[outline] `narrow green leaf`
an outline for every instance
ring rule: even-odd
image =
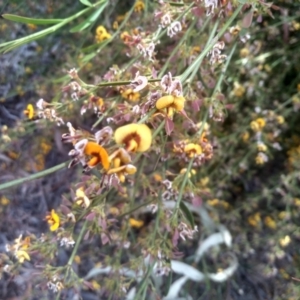
[[[90,6],[80,11],[74,15],[67,18],[57,24],[53,25],[50,27],[40,31],[32,34],[28,36],[11,41],[0,44],[0,53],[5,53],[18,47],[22,45],[38,39],[43,37],[58,30],[60,28],[77,18],[91,10]],[[100,4],[101,3],[102,5],[102,1],[98,3]]]
[[[22,45],[41,38],[49,34],[54,32],[64,25],[65,25],[63,22],[46,29],[45,29],[33,34],[26,37],[22,38],[9,42],[1,44],[0,43],[0,48],[2,48],[0,51],[0,52],[5,53],[18,47]]]
[[[1,16],[5,19],[16,22],[28,24],[43,25],[56,24],[61,22],[65,20],[63,19],[39,19],[24,17],[16,15],[10,14],[4,14]]]
[[[85,55],[83,59],[82,58],[82,63],[86,63],[92,59],[97,55],[97,52],[92,52],[92,53]]]
[[[81,3],[87,6],[91,7],[94,5],[91,3],[87,0],[79,0]]]
[[[62,163],[46,170],[44,170],[38,173],[30,175],[29,176],[14,180],[6,183],[0,184],[0,190],[2,190],[13,187],[14,186],[29,182],[30,181],[40,178],[57,171],[67,167],[70,161],[69,161]]]
[[[105,2],[93,13],[84,21],[71,29],[71,30],[69,31],[73,33],[82,31],[89,27],[95,22],[96,22],[98,18],[101,14],[107,5],[108,2]]]
[[[50,82],[54,83],[58,84],[56,83],[62,83],[68,80],[70,80],[70,76],[68,75],[64,75],[64,76],[54,79]]]
[[[180,208],[186,217],[188,221],[189,221],[192,228],[193,230],[195,226],[195,225],[193,216],[191,212],[184,203],[182,200],[180,203]]]

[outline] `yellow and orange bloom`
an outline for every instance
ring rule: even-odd
[[[125,31],[121,33],[120,36],[121,40],[126,44],[127,43],[131,40],[131,37],[129,33],[127,32],[129,31]]]
[[[37,28],[37,26],[35,24],[29,23],[28,22],[27,27],[31,30],[36,30]]]
[[[240,57],[243,58],[247,58],[245,57],[249,56],[250,52],[248,48],[242,48],[240,51]]]
[[[106,33],[100,36],[97,36],[96,39],[97,42],[101,42],[105,40],[107,40],[111,38],[111,34],[110,33]]]
[[[271,229],[276,229],[277,225],[274,219],[269,216],[266,216],[264,219],[264,221],[265,225]]]
[[[25,259],[26,260],[30,261],[30,257],[28,253],[24,250],[17,250],[15,253],[15,255],[17,259],[20,263],[24,263]]]
[[[203,147],[198,144],[194,143],[190,143],[190,141],[188,140],[183,140],[173,144],[173,151],[176,153],[184,154],[189,158],[198,157],[202,154],[204,154],[204,150]],[[208,145],[207,143],[206,147]]]
[[[197,144],[191,143],[187,144],[184,148],[184,151],[188,156],[189,157],[191,158],[195,156],[195,155],[199,155],[202,154],[203,151],[201,146]]]
[[[138,229],[140,228],[144,225],[144,221],[132,218],[129,218],[129,223],[132,228],[136,228]]]
[[[78,204],[80,206],[84,206],[85,208],[89,207],[90,203],[90,200],[86,195],[84,191],[84,189],[85,188],[81,187],[76,190],[76,196],[75,200],[76,204]]]
[[[91,95],[89,99],[89,100],[93,107],[95,112],[99,112],[97,111],[103,112],[105,109],[104,102],[103,98],[93,95]]]
[[[28,248],[30,244],[30,238],[29,236],[24,239],[23,241],[22,236],[21,234],[16,240],[15,238],[14,244],[10,246],[11,245],[7,245],[7,251],[13,252],[14,255],[19,262],[22,263],[26,260],[30,261],[30,256],[27,251]]]
[[[268,163],[268,156],[264,153],[263,152],[259,152],[256,157],[255,160],[255,161],[257,165],[262,165],[266,163],[267,161]]]
[[[265,127],[266,123],[265,119],[261,118],[257,118],[257,119],[251,122],[250,125],[251,129],[256,132],[259,132],[260,131]]]
[[[139,13],[143,11],[145,9],[145,5],[143,1],[139,0],[135,3],[134,10],[134,11]]]
[[[112,168],[107,171],[107,175],[109,175],[116,174],[116,175],[120,181],[120,182],[124,182],[127,174],[132,174],[136,173],[136,168],[135,166],[131,164],[131,158],[127,151],[125,149],[121,148],[120,149],[116,151],[110,156],[110,160],[112,163]]]
[[[95,38],[97,42],[101,42],[107,39],[110,39],[111,38],[111,34],[107,32],[107,31],[104,26],[101,25],[96,28],[96,36]]]
[[[106,170],[109,168],[109,159],[107,151],[102,147],[96,143],[94,142],[87,142],[87,143],[84,149],[84,154],[85,154],[92,157],[87,163],[90,168],[94,167],[99,163],[101,163]]]
[[[148,150],[150,148],[152,140],[152,135],[151,131],[147,125],[143,124],[129,124],[118,128],[115,132],[114,137],[117,144],[123,144],[125,145],[125,149],[129,152],[144,152]]]
[[[34,108],[32,104],[28,104],[26,108],[27,109],[22,112],[30,119],[30,120],[34,118],[35,113]]]
[[[50,226],[50,231],[55,231],[59,228],[60,224],[60,219],[58,215],[53,208],[50,213],[46,216],[46,220]]]
[[[195,169],[191,169],[188,175],[188,178],[190,178],[196,174],[196,170]],[[187,170],[187,168],[184,168],[180,170],[180,174],[186,174]]]
[[[110,162],[109,161],[109,157],[107,152],[103,147],[98,144],[94,142],[88,141],[87,139],[83,139],[75,144],[74,149],[69,152],[69,155],[74,157],[76,164],[79,160],[83,165],[84,167],[93,168],[100,163],[101,163],[103,167],[107,170],[109,167]],[[87,163],[86,162],[86,157],[90,158],[89,159]]]
[[[130,88],[126,90],[121,92],[121,96],[126,99],[132,102],[136,102],[140,100],[140,93],[138,92],[134,92],[133,89]]]
[[[267,150],[267,146],[262,142],[258,142],[257,145],[257,150],[260,152],[266,152]]]
[[[232,34],[234,36],[238,35],[241,30],[240,26],[238,25],[234,26],[229,29],[230,34]]]
[[[261,223],[261,217],[259,212],[255,213],[255,214],[248,217],[248,222],[251,226],[256,227],[258,227]]]
[[[239,98],[243,97],[246,91],[245,87],[239,83],[238,82],[234,82],[234,84],[233,95]]]
[[[183,96],[179,96],[167,95],[168,96],[164,96],[158,99],[156,103],[156,108],[160,111],[161,111],[165,112],[168,117],[172,118],[174,112],[178,111],[178,112],[183,110],[184,109],[185,99]]]
[[[96,30],[96,35],[99,36],[100,36],[107,33],[107,31],[105,27],[101,25],[97,27]]]

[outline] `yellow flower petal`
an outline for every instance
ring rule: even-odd
[[[59,223],[60,220],[58,215],[56,214],[54,209],[52,209],[51,212],[51,216],[53,220],[55,223]]]
[[[125,172],[128,174],[132,174],[136,173],[136,169],[137,170],[135,166],[128,164],[130,165],[126,165]]]
[[[128,100],[133,102],[137,102],[140,98],[140,93],[132,91],[134,90],[132,89],[131,88],[126,90],[121,93],[122,97]]]
[[[131,163],[131,158],[129,154],[124,148],[121,148],[117,150],[110,155],[109,158],[110,161],[114,161],[116,158],[120,159],[120,163],[118,166],[118,162],[115,162],[113,163],[114,167],[117,167],[121,165],[128,164],[130,161]],[[117,165],[114,165],[115,164]]]
[[[264,128],[266,124],[266,123],[265,119],[261,118],[257,118],[256,121],[258,124],[260,129]]]
[[[127,151],[138,152],[143,152],[149,149],[151,145],[152,140],[152,136],[151,131],[147,125],[143,124],[128,124],[117,129],[114,136],[117,144],[125,144],[126,148]]]
[[[20,263],[22,263],[26,260],[30,261],[30,257],[28,253],[26,251],[22,250],[18,250],[18,252],[17,250],[15,254],[16,256],[16,257]]]
[[[140,228],[144,225],[144,221],[135,219],[134,218],[130,218],[129,221],[129,223],[131,227],[139,229]]]
[[[156,103],[156,108],[159,110],[163,109],[172,105],[174,101],[174,96],[170,95],[166,95],[168,96],[164,96],[158,99]]]
[[[49,225],[50,225],[50,229],[51,231],[55,231],[59,228],[60,224],[60,219],[58,215],[59,214],[56,214],[54,209],[52,209],[50,214],[46,216],[46,219]]]
[[[196,155],[200,155],[202,152],[202,147],[200,145],[192,143],[188,144],[184,147],[184,152],[189,153],[189,156],[192,157],[196,154]]]
[[[121,166],[116,168],[113,168],[107,171],[107,173],[108,175],[118,173],[124,171],[126,167],[126,165]]]
[[[96,35],[100,36],[107,33],[107,31],[104,26],[101,25],[97,27],[96,30]]]
[[[114,168],[116,168],[120,167],[121,163],[121,158],[117,157],[113,160],[113,164]]]
[[[50,226],[50,231],[56,231],[59,227],[59,223],[54,223],[54,224]]]
[[[29,118],[27,119],[33,119],[34,115],[34,108],[32,104],[28,104],[26,108],[26,110],[24,110],[24,114]]]
[[[177,111],[182,111],[184,107],[185,102],[185,98],[182,96],[178,97],[174,97],[174,101],[173,106]]]
[[[145,9],[145,5],[143,1],[139,0],[135,3],[134,10],[134,11],[139,13]]]
[[[85,188],[81,187],[76,190],[76,195],[77,201],[75,202],[79,205],[84,204],[85,207],[89,207],[90,203],[90,201],[88,197],[86,195],[84,191],[84,189]]]

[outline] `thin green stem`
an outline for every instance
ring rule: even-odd
[[[227,69],[232,58],[232,57],[237,45],[237,43],[235,43],[232,48],[229,55],[228,55],[225,66],[224,67],[222,70],[221,74],[218,79],[217,83],[214,89],[213,94],[219,90],[225,75]]]
[[[186,173],[185,173],[183,181],[181,185],[178,198],[176,204],[175,209],[176,213],[179,209],[181,200],[182,200],[183,195],[185,187],[187,183],[189,174],[191,170],[194,159],[192,158],[189,163]]]
[[[211,42],[213,41],[219,22],[220,21],[217,21],[214,26],[210,34],[209,38],[203,51],[187,70],[182,74],[181,78],[182,82],[192,73],[188,80],[188,82],[192,82],[192,80],[196,74],[204,58],[208,53],[211,49],[213,47],[214,43]]]
[[[152,138],[155,138],[159,133],[165,125],[165,120],[163,120],[158,127],[157,127],[152,136]]]
[[[151,109],[153,110],[150,110],[148,114],[146,114],[143,118],[138,121],[138,124],[142,124],[146,121],[147,121],[150,116],[152,116],[156,109]]]
[[[2,190],[13,187],[14,186],[28,182],[45,176],[55,172],[64,168],[68,166],[69,162],[69,161],[55,166],[46,170],[40,172],[36,174],[31,175],[27,177],[14,180],[0,185],[0,190]]]
[[[117,81],[113,82],[104,82],[97,85],[97,87],[108,86],[118,86],[131,84],[132,81]],[[161,81],[161,78],[158,78],[154,79],[148,79],[148,82],[157,82]]]
[[[197,21],[196,19],[195,19],[190,26],[176,46],[172,51],[164,65],[159,74],[159,77],[161,77],[165,72],[168,67],[171,60],[175,54],[178,50],[179,48],[185,41],[189,36],[190,33],[194,27]]]
[[[191,10],[194,5],[194,2],[192,2],[187,8],[187,9],[180,14],[174,21],[178,21],[179,20],[186,14]],[[167,28],[165,28],[165,29],[161,31],[160,27],[158,30],[158,34],[156,34],[154,41],[159,39],[166,34],[167,30]]]
[[[85,221],[82,227],[78,237],[75,245],[71,255],[67,264],[69,266],[71,266],[73,262],[75,256],[77,252],[77,251],[82,239],[87,226],[88,220],[85,220]]]
[[[207,55],[214,45],[218,40],[226,31],[235,19],[240,12],[244,4],[240,4],[238,7],[222,28],[214,38],[214,35],[217,28],[218,22],[215,25],[211,33],[208,41],[206,45],[204,50],[202,52],[189,68],[180,76],[182,82],[184,82],[189,76],[188,82],[191,82],[198,70],[205,56]]]

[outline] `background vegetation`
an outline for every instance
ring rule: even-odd
[[[0,264],[1,268],[0,299],[291,299],[299,299],[299,280],[300,134],[299,130],[300,86],[300,2],[290,0],[267,3],[263,0],[125,1],[15,1],[1,2],[0,39],[0,201]]]

